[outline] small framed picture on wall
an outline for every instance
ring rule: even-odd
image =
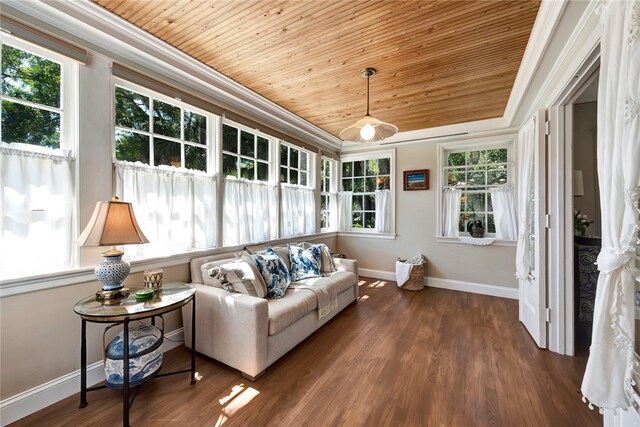
[[[405,191],[414,190],[429,190],[429,169],[423,169],[419,170],[404,171],[404,184],[403,188]]]

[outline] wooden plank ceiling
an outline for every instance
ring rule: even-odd
[[[334,135],[363,116],[366,108],[366,81],[359,74],[364,67],[375,67],[379,73],[371,79],[371,114],[406,131],[502,116],[540,4],[539,0],[456,1],[452,0],[399,1],[383,0],[223,0],[207,1],[173,0],[93,0],[100,5],[301,117]]]

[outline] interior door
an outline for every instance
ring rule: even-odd
[[[532,184],[529,193],[530,208],[528,236],[530,260],[530,271],[527,280],[519,280],[519,290],[520,320],[525,326],[539,347],[547,348],[547,334],[546,283],[545,279],[546,273],[545,259],[546,255],[546,178],[546,136],[545,111],[540,109],[532,119],[535,123],[535,142]]]

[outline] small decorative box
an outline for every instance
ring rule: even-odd
[[[129,386],[131,387],[139,385],[152,377],[160,370],[162,363],[162,354],[163,332],[161,328],[151,325],[129,325]],[[114,389],[123,389],[123,359],[124,355],[123,332],[120,332],[108,345],[105,350],[105,371],[107,387]]]

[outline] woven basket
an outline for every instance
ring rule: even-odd
[[[409,280],[401,286],[401,289],[413,291],[418,291],[424,289],[424,267],[426,263],[426,259],[423,254],[422,259],[423,263],[419,265],[413,265],[410,274]],[[407,261],[399,258],[398,257],[398,261],[403,262]]]

